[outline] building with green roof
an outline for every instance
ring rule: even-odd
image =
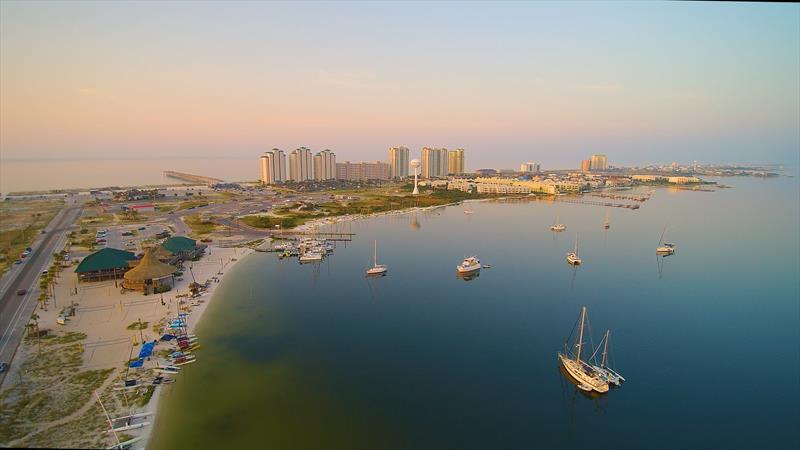
[[[131,262],[135,262],[137,259],[135,254],[128,251],[111,248],[104,248],[85,257],[80,263],[75,270],[78,275],[78,281],[96,281],[119,278],[131,268]]]
[[[206,245],[192,239],[182,236],[173,236],[165,240],[153,254],[158,260],[172,264],[184,260],[190,260],[202,255]]]

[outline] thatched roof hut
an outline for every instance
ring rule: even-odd
[[[124,275],[123,286],[128,289],[143,291],[146,293],[155,292],[159,292],[171,289],[172,279],[172,275],[176,272],[176,268],[170,265],[160,262],[154,255],[154,250],[148,250],[138,264]]]

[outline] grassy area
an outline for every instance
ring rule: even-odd
[[[35,239],[52,219],[63,205],[63,200],[26,200],[24,201],[7,201],[0,203],[0,276],[20,257],[23,250],[32,244]]]
[[[184,201],[179,204],[177,210],[185,210],[187,209],[201,207],[206,206],[210,203],[206,201],[198,201],[192,200],[194,201]]]
[[[285,229],[293,228],[313,219],[355,214],[369,214],[400,210],[412,207],[426,207],[450,204],[470,199],[490,198],[490,195],[466,193],[458,191],[436,190],[417,196],[402,193],[394,194],[375,193],[374,189],[359,195],[355,200],[338,200],[323,203],[312,209],[298,209],[299,203],[284,206],[276,209],[274,215],[246,216],[240,220],[244,223],[255,228],[273,228],[277,225],[281,225]]]
[[[145,321],[146,322],[138,322],[138,321],[132,323],[125,328],[128,330],[143,330],[147,329],[149,322]]]
[[[206,220],[202,219],[199,214],[195,214],[184,217],[184,221],[191,229],[193,234],[201,236],[206,235],[216,230],[216,226],[213,222]]]

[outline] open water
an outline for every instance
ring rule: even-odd
[[[250,255],[227,274],[197,331],[202,343],[197,363],[187,367],[163,399],[151,449],[226,448],[336,449],[341,448],[615,448],[620,449],[795,448],[800,440],[800,235],[800,189],[796,178],[761,179],[730,178],[719,180],[735,187],[708,193],[660,189],[638,211],[545,201],[471,203],[472,215],[464,215],[462,205],[416,214],[373,218],[348,224],[356,239],[317,265],[302,265],[266,252]],[[594,344],[610,327],[616,367],[629,381],[600,398],[584,395],[560,372],[556,358],[578,317],[581,305],[587,305]],[[470,282],[455,277],[455,265],[473,253],[492,266]],[[374,238],[379,241],[379,261],[389,265],[388,277],[366,279]],[[661,259],[654,250],[667,223],[666,240],[677,244],[677,254]],[[577,232],[583,265],[575,269],[567,265],[564,254],[572,248]],[[568,227],[561,235],[548,231],[557,214]],[[606,211],[610,214],[611,230],[602,229]]]

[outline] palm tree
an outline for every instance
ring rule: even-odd
[[[38,354],[42,353],[41,352],[41,348],[40,333],[38,321],[39,317],[36,313],[31,314],[31,319],[34,323],[34,325],[36,332],[37,341],[38,347]]]

